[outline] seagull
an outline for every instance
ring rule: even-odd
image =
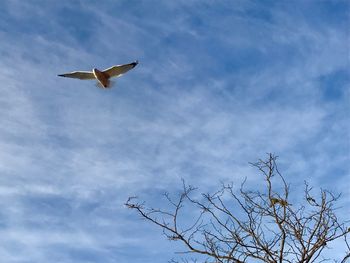
[[[135,67],[138,63],[138,61],[134,61],[134,62],[128,64],[118,65],[113,66],[102,71],[99,70],[95,68],[90,71],[76,71],[68,73],[58,75],[58,76],[63,77],[75,78],[83,80],[92,79],[97,79],[100,84],[101,84],[103,88],[109,88],[110,86],[110,78],[115,77],[119,77]]]

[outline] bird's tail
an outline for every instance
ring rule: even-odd
[[[95,86],[99,88],[106,89],[112,88],[112,87],[116,86],[116,82],[115,80],[111,81],[113,80],[109,80],[107,87],[104,87],[100,82],[96,82]]]

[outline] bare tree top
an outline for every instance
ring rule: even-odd
[[[289,195],[293,193],[284,178],[279,171],[276,162],[277,156],[270,154],[268,158],[251,164],[259,170],[265,182],[265,190],[246,190],[244,181],[237,192],[231,184],[223,184],[219,190],[212,194],[202,194],[200,199],[193,198],[192,193],[197,189],[183,183],[183,190],[175,201],[166,193],[165,197],[169,203],[169,210],[163,210],[145,206],[145,204],[134,197],[129,198],[126,203],[127,207],[136,211],[144,218],[163,229],[163,233],[169,240],[182,242],[185,250],[181,253],[195,257],[197,255],[206,262],[224,263],[263,262],[279,263],[286,262],[338,262],[345,263],[350,257],[350,248],[346,238],[350,230],[346,222],[341,222],[336,215],[335,204],[340,196],[323,189],[315,196],[311,188],[305,181],[303,203],[299,204],[290,204]],[[343,237],[346,250],[342,258],[323,258],[323,251],[328,248],[330,243]],[[193,219],[191,224],[185,226],[180,219],[185,205],[190,205],[197,210],[197,216]],[[190,262],[184,257],[182,262]],[[278,183],[282,187],[277,187]]]

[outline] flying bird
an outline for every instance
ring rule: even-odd
[[[63,77],[75,78],[83,80],[95,79],[101,84],[103,88],[109,88],[111,83],[109,78],[115,77],[119,77],[135,67],[138,63],[138,61],[137,61],[127,64],[120,65],[116,65],[101,71],[95,68],[91,71],[76,71],[68,73],[58,75],[58,76]]]

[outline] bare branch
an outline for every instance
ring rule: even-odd
[[[348,250],[342,260],[337,262],[345,263],[350,257],[350,247],[347,239],[350,229],[344,222],[340,222],[335,213],[335,204],[340,196],[325,190],[321,189],[319,196],[312,194],[313,189],[305,181],[304,198],[304,203],[298,206],[289,203],[290,187],[278,169],[276,162],[277,156],[269,154],[267,160],[260,160],[256,163],[250,164],[259,170],[266,183],[265,190],[245,190],[246,179],[241,185],[237,192],[233,184],[223,184],[219,190],[213,194],[205,193],[198,200],[191,196],[196,189],[183,181],[183,189],[177,198],[172,198],[168,193],[164,194],[165,199],[169,204],[171,210],[163,210],[145,206],[145,202],[139,202],[137,197],[130,197],[125,204],[128,208],[135,210],[143,218],[160,227],[165,235],[169,240],[181,242],[186,249],[181,254],[201,255],[202,262],[224,263],[265,262],[274,263],[291,262],[322,262],[326,260],[320,258],[329,243],[342,237]],[[191,207],[191,211],[198,211],[191,222],[183,210],[185,206]],[[180,261],[174,260],[170,262],[197,262],[194,258],[188,261],[184,258]],[[187,226],[183,226],[183,222],[189,222]]]

